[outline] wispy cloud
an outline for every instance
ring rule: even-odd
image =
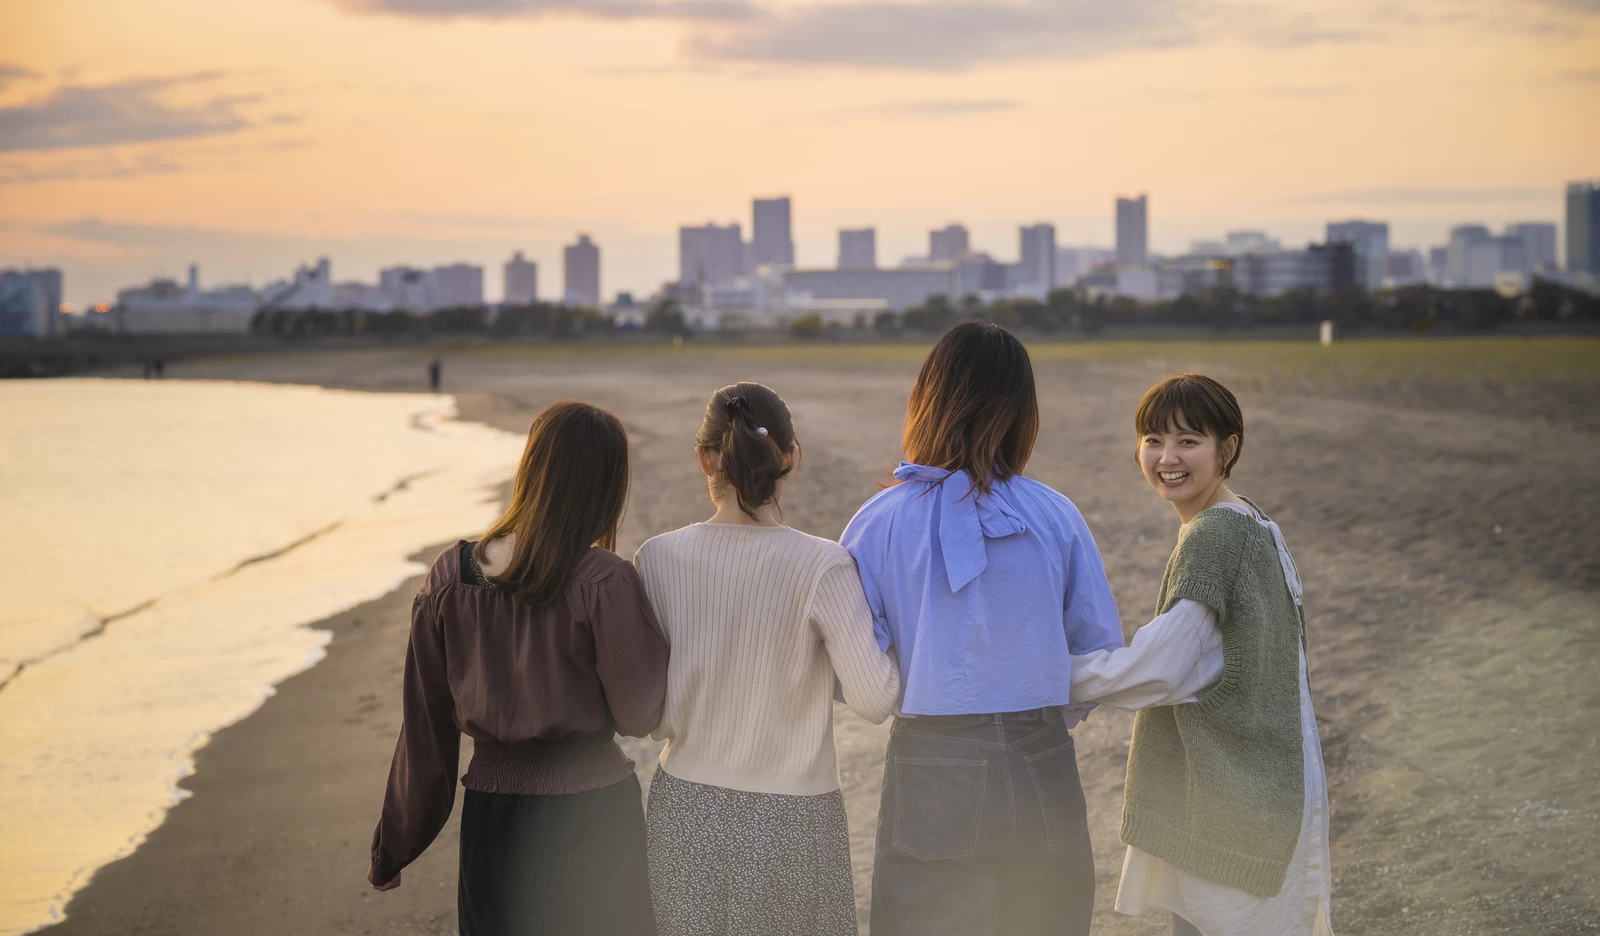
[[[342,10],[359,14],[382,14],[420,19],[580,17],[605,20],[677,20],[701,27],[686,39],[682,52],[688,62],[939,71],[953,71],[1021,60],[1076,60],[1132,49],[1183,46],[1231,38],[1274,49],[1380,41],[1386,28],[1405,20],[1366,10],[1333,9],[1336,14],[1290,11],[1265,0],[849,0],[782,2],[778,0],[327,0]],[[1600,0],[1528,0],[1581,5]]]
[[[0,91],[17,80],[37,77],[37,73],[23,67],[7,63],[0,62]]]
[[[1561,80],[1584,83],[1600,83],[1600,67],[1594,68],[1579,68],[1565,69],[1557,73],[1557,77]]]
[[[1151,97],[1195,101],[1206,101],[1253,98],[1280,98],[1303,99],[1334,97],[1350,93],[1356,87],[1349,82],[1320,85],[1284,85],[1278,84],[1257,88],[1211,89],[1198,88],[1168,89],[1146,88],[1145,93]]]
[[[149,153],[132,159],[118,158],[103,159],[53,160],[48,165],[0,164],[0,185],[82,180],[117,179],[176,172],[190,168],[167,154]]]
[[[920,118],[940,118],[987,114],[1018,110],[1022,105],[1020,101],[1007,99],[936,99],[892,102],[875,105],[849,108],[844,111],[845,115]]]
[[[1354,204],[1380,206],[1414,206],[1478,204],[1487,205],[1523,202],[1532,199],[1550,197],[1557,187],[1543,188],[1489,188],[1475,189],[1412,187],[1395,187],[1329,191],[1292,196],[1284,200],[1296,204]]]
[[[331,0],[339,8],[355,13],[373,13],[429,19],[541,17],[559,15],[609,20],[677,20],[695,22],[722,22],[747,20],[759,15],[759,8],[744,0]]]
[[[162,96],[173,88],[201,84],[223,77],[221,72],[212,71],[175,76],[141,77],[106,85],[57,87],[33,102],[0,109],[0,151],[59,150],[210,136],[236,132],[256,125],[240,108],[258,100],[255,96],[218,96],[197,105],[168,104]],[[291,115],[278,115],[268,119],[269,123],[292,123],[296,118]]]
[[[691,57],[713,61],[954,71],[984,62],[1042,58],[1071,59],[1086,58],[1127,48],[1182,45],[1196,41],[1196,34],[1181,15],[1177,0],[1123,0],[1114,4],[1091,0],[1026,0],[1007,2],[974,2],[967,0],[926,3],[862,1],[796,7],[770,13],[737,29],[692,36],[686,47]]]

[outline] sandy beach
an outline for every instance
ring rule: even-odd
[[[1600,340],[1573,338],[1340,345],[1333,354],[1263,343],[1040,346],[1033,349],[1044,423],[1028,474],[1068,494],[1086,515],[1102,551],[1128,634],[1148,618],[1177,519],[1145,486],[1132,462],[1131,414],[1141,392],[1158,377],[1200,368],[1230,383],[1245,406],[1248,434],[1235,486],[1280,521],[1305,577],[1311,679],[1328,767],[1333,811],[1334,929],[1342,934],[1600,933],[1600,685],[1592,676],[1600,639],[1600,490],[1592,484],[1600,437]],[[318,625],[334,633],[326,660],[286,682],[255,714],[219,733],[198,754],[187,798],[132,856],[104,867],[71,903],[53,933],[455,933],[455,825],[450,826],[394,893],[376,894],[365,884],[367,850],[399,721],[399,680],[414,582]],[[626,420],[633,443],[633,491],[618,551],[710,513],[702,479],[689,451],[709,391],[736,378],[764,381],[789,401],[805,462],[782,505],[789,525],[833,538],[897,461],[904,404],[921,354],[918,348],[717,349],[552,353],[489,345],[444,351],[444,389],[456,396],[460,417],[521,434],[541,406],[572,396],[613,408]],[[1167,933],[1163,917],[1124,918],[1111,911],[1123,848],[1115,841],[1131,715],[1101,711],[1076,731],[1099,873],[1095,932],[1116,936]],[[308,384],[368,391],[424,390],[427,350],[399,349],[212,359],[174,366],[171,376]],[[865,910],[885,726],[870,726],[841,709],[836,715],[841,773],[851,820],[858,898]],[[651,746],[635,745],[646,776]]]

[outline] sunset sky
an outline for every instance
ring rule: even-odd
[[[678,224],[740,220],[748,234],[751,196],[791,194],[801,266],[832,265],[837,227],[877,225],[880,264],[925,252],[928,228],[964,221],[977,247],[1014,259],[1018,224],[1053,221],[1061,244],[1110,244],[1114,196],[1148,191],[1153,248],[1169,253],[1232,228],[1261,228],[1294,244],[1320,237],[1324,221],[1356,216],[1390,220],[1395,245],[1427,247],[1458,222],[1561,221],[1563,184],[1600,175],[1600,0],[1242,0],[119,0],[0,0],[0,265],[61,265],[72,304],[112,298],[115,289],[200,263],[203,283],[273,280],[321,254],[332,257],[336,279],[374,280],[380,264],[484,263],[489,298],[500,296],[500,264],[517,248],[539,262],[542,295],[560,292],[560,246],[585,230],[602,246],[604,291],[650,291],[675,272]]]

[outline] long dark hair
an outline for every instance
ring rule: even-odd
[[[756,511],[775,497],[778,483],[794,469],[794,463],[785,466],[784,459],[796,446],[791,414],[781,397],[767,386],[752,382],[742,382],[721,388],[712,394],[696,441],[699,446],[720,455],[722,475],[735,494],[739,508],[753,519],[758,519]]]
[[[988,322],[968,322],[950,328],[938,341],[923,364],[910,395],[903,437],[904,456],[912,463],[965,472],[976,490],[987,493],[994,481],[1007,479],[1023,471],[1037,437],[1040,422],[1031,360],[1021,342],[1003,328]]]
[[[624,426],[615,415],[589,404],[565,400],[548,406],[533,421],[516,478],[510,507],[479,541],[473,553],[481,564],[486,562],[486,546],[491,540],[508,535],[513,536],[513,554],[506,570],[487,578],[493,585],[513,590],[534,604],[546,604],[559,596],[590,546],[615,549],[617,530],[625,508],[629,482],[628,438]]]

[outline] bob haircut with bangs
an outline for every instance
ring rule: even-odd
[[[1164,433],[1171,430],[1188,431],[1216,438],[1220,448],[1230,436],[1237,438],[1237,445],[1232,455],[1222,466],[1223,478],[1227,479],[1242,454],[1244,442],[1244,426],[1240,407],[1234,395],[1218,381],[1201,374],[1185,373],[1162,380],[1147,391],[1139,403],[1135,416],[1136,432],[1141,436]]]

